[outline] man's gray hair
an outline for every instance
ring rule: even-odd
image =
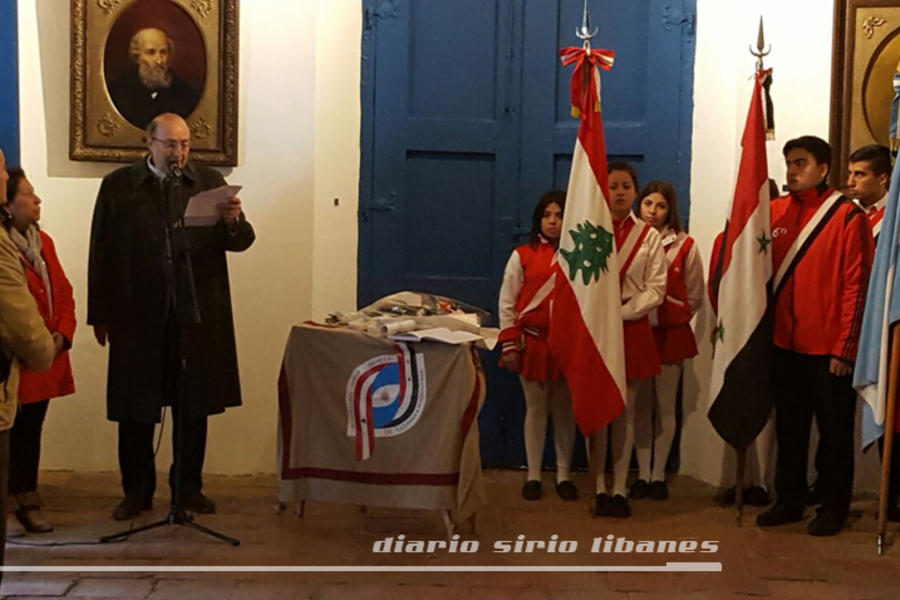
[[[170,59],[174,54],[174,42],[170,36],[163,30],[156,28],[142,28],[133,35],[130,41],[128,52],[129,57],[133,62],[137,62],[141,51],[140,36],[143,32],[153,29],[160,31],[166,36],[167,44],[169,51]]]

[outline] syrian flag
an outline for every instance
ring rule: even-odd
[[[898,230],[900,226],[900,215],[898,211],[898,194],[900,190],[900,173],[895,165],[890,186],[869,284],[861,331],[859,349],[854,371],[853,385],[863,399],[862,444],[864,449],[883,435],[886,411],[888,376],[888,355],[891,328],[900,318],[900,278],[895,277],[898,260]]]
[[[576,64],[571,83],[572,113],[580,122],[572,160],[562,231],[552,282],[553,299],[550,329],[550,351],[564,373],[570,391],[575,419],[582,433],[587,437],[617,418],[623,410],[626,384],[619,270],[614,241],[612,220],[607,203],[608,193],[607,165],[600,107],[600,68],[607,70],[613,65],[613,52],[604,50],[593,50],[587,47],[562,49],[561,56],[564,65]]]
[[[713,400],[708,416],[716,430],[726,442],[737,449],[743,449],[754,440],[766,423],[771,413],[772,314],[768,308],[771,295],[772,266],[768,176],[766,154],[766,124],[762,102],[762,81],[769,71],[758,71],[755,77],[751,102],[742,141],[742,151],[735,192],[711,284],[718,303],[718,313],[710,389]]]

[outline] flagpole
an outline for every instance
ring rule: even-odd
[[[890,482],[891,463],[896,413],[896,401],[898,382],[898,373],[900,373],[900,327],[894,324],[891,328],[891,345],[889,357],[889,369],[884,436],[884,443],[882,461],[882,468],[879,497],[878,518],[877,553],[880,557],[884,552],[884,541],[886,532],[888,505],[888,493]]]

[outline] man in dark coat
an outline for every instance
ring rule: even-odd
[[[190,132],[183,118],[167,112],[155,118],[148,127],[147,140],[149,155],[104,177],[95,206],[90,243],[87,321],[101,346],[109,339],[110,349],[107,391],[108,419],[119,422],[119,460],[125,497],[112,514],[118,520],[130,519],[152,506],[155,479],[153,433],[164,405],[173,407],[175,457],[169,477],[173,493],[178,489],[181,507],[197,512],[214,512],[215,504],[200,492],[208,416],[241,403],[229,284],[225,251],[243,251],[254,242],[254,231],[242,214],[240,199],[232,197],[220,207],[220,221],[210,226],[183,227],[179,221],[191,196],[226,184],[220,172],[188,162]]]
[[[129,57],[135,64],[135,69],[110,84],[109,89],[110,98],[122,116],[137,127],[145,128],[154,117],[162,113],[171,112],[187,118],[197,105],[200,94],[170,68],[169,62],[174,52],[174,44],[164,31],[154,28],[145,28],[135,33],[131,40],[129,48]]]

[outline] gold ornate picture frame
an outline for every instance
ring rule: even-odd
[[[830,139],[834,154],[830,178],[832,186],[843,187],[848,157],[855,149],[868,144],[882,144],[890,147],[889,126],[892,100],[894,96],[893,75],[900,70],[900,0],[835,0],[832,72]]]
[[[192,158],[205,164],[232,166],[237,165],[238,0],[71,0],[71,52],[70,159],[82,161],[131,162],[147,152],[144,140],[146,123],[158,112],[172,111],[184,115],[192,134]]]

